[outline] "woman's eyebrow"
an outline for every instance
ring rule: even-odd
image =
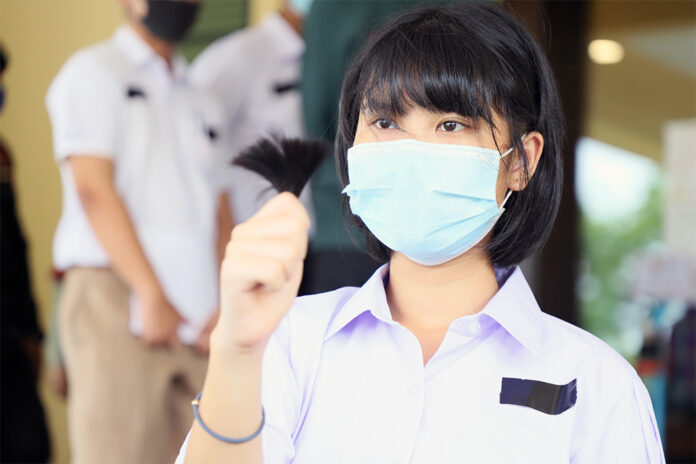
[[[385,112],[366,109],[361,112],[364,118],[368,120],[372,120],[378,118],[384,118],[396,122],[399,117],[395,115],[389,114]]]
[[[445,118],[462,119],[471,121],[472,123],[475,122],[475,118],[458,113],[454,112],[445,112],[441,113],[434,113],[440,117]]]
[[[366,104],[364,105],[363,105],[360,111],[362,113],[365,115],[374,116],[379,116],[386,115],[386,113],[382,108],[371,105]]]

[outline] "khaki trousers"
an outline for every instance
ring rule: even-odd
[[[79,464],[116,463],[154,463],[173,462],[193,420],[191,401],[202,387],[208,359],[195,352],[191,347],[183,346],[173,350],[161,348],[149,348],[138,338],[130,334],[128,327],[129,315],[129,291],[110,269],[76,268],[67,272],[59,305],[59,328],[69,385],[68,416],[72,461]]]

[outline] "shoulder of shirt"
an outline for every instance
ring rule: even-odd
[[[318,318],[324,320],[327,325],[329,321],[361,287],[346,286],[335,290],[317,294],[309,295],[305,295],[297,297],[291,309],[291,314],[297,317],[309,317],[316,318],[316,316],[324,316]]]
[[[359,289],[359,287],[344,287],[331,291],[318,294],[301,296],[296,299],[288,314],[292,333],[292,336],[314,335],[319,343],[322,343],[330,322],[346,303]]]
[[[52,83],[51,87],[54,87],[62,82],[68,84],[72,83],[79,86],[88,85],[93,85],[106,86],[118,84],[117,76],[112,70],[115,60],[118,59],[118,51],[111,41],[106,40],[96,43],[83,48],[73,53],[66,61],[57,74]]]
[[[111,40],[105,40],[80,49],[72,54],[61,68],[61,72],[68,70],[73,70],[81,72],[86,71],[109,71],[110,65],[113,66],[113,59],[115,55],[119,53]]]
[[[249,73],[249,67],[260,61],[255,59],[259,53],[268,52],[263,50],[262,44],[264,31],[256,25],[237,30],[217,39],[202,51],[193,61],[191,65],[191,72],[194,78],[203,78],[204,73],[216,72],[221,74],[231,72],[245,75]]]
[[[548,355],[552,353],[560,358],[577,372],[582,373],[587,380],[601,382],[603,386],[613,389],[616,395],[622,394],[636,382],[639,378],[635,369],[624,357],[602,339],[583,329],[554,316],[542,312],[540,320],[543,324],[544,342],[541,350]]]
[[[593,442],[595,437],[608,427],[623,427],[626,423],[626,410],[633,409],[645,423],[641,426],[647,430],[651,420],[654,434],[659,437],[654,420],[650,418],[650,400],[645,385],[633,366],[619,353],[607,343],[589,332],[554,316],[543,313],[542,321],[545,335],[544,353],[555,352],[557,357],[552,357],[553,372],[563,371],[566,379],[573,378],[577,380],[577,402],[576,425],[573,432],[576,442],[573,446],[572,459],[589,443]]]

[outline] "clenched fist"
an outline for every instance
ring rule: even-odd
[[[303,271],[303,261],[307,251],[310,220],[305,208],[293,194],[284,192],[271,199],[249,220],[235,227],[226,249],[220,276],[221,304],[219,321],[211,336],[211,349],[230,350],[237,353],[256,352],[263,349],[268,339],[291,306],[297,294]]]

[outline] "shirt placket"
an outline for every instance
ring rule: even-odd
[[[400,427],[402,432],[400,442],[391,456],[399,457],[390,462],[394,464],[405,464],[410,462],[416,445],[419,432],[425,404],[425,373],[422,350],[419,342],[415,335],[402,326],[396,325],[393,329],[397,331],[399,342],[402,346],[403,362],[406,372],[407,383],[402,386],[402,395],[404,395],[404,413],[402,414],[403,422]]]

